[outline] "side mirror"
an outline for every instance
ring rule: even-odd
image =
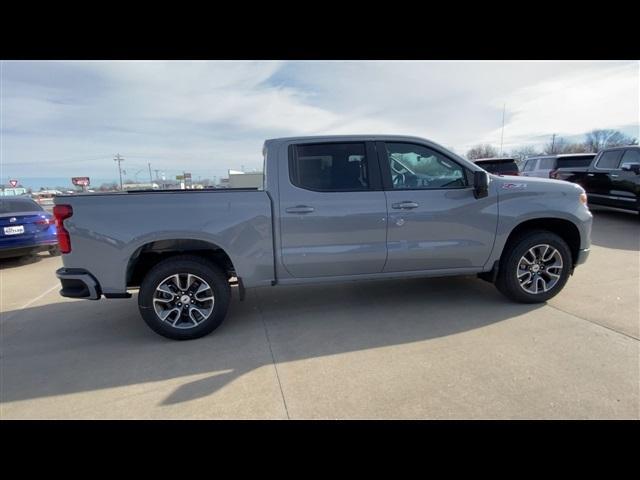
[[[482,198],[488,196],[489,176],[488,172],[483,171],[474,171],[474,194],[475,198]]]
[[[640,164],[634,163],[625,163],[621,165],[621,169],[625,171],[631,171],[635,173],[636,174],[640,174]]]

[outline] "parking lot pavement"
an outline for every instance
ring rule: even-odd
[[[92,302],[59,298],[54,273],[61,260],[46,257],[22,266],[2,264],[2,361],[0,417],[4,418],[589,418],[640,418],[640,291],[640,223],[633,215],[595,211],[593,245],[589,261],[577,269],[564,291],[546,305],[524,305],[508,302],[490,284],[471,277],[368,282],[347,284],[249,290],[245,302],[233,301],[226,322],[210,336],[189,342],[168,341],[151,332],[138,316],[135,299]]]

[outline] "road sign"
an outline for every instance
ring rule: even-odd
[[[10,179],[9,182],[9,183],[11,186],[12,187],[16,187],[18,184],[18,180],[14,179]]]
[[[81,186],[85,187],[90,185],[90,178],[88,177],[72,177],[72,181],[73,185],[77,186]]]
[[[176,178],[176,180],[183,180],[184,178],[184,176],[182,175],[177,175]]]
[[[191,173],[185,172],[184,175],[184,179],[186,180],[188,180],[186,179],[191,180]]]

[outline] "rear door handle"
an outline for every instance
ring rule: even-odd
[[[586,175],[591,177],[595,175],[594,173],[589,173]]]
[[[291,207],[287,208],[286,211],[287,213],[298,214],[305,214],[314,212],[314,208],[309,206],[301,205],[297,205],[299,206]]]
[[[620,176],[617,174],[610,174],[611,179],[612,178],[616,178]]]
[[[411,201],[402,201],[404,202],[400,202],[392,204],[392,208],[397,209],[413,209],[418,207],[419,205],[418,203]]]

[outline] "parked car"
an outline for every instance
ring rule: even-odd
[[[601,151],[589,165],[585,167],[561,168],[557,170],[554,178],[575,183],[584,188],[587,194],[589,204],[605,206],[640,212],[640,146],[628,146],[605,149]]]
[[[22,196],[18,197],[4,197],[0,198],[0,257],[3,258],[23,256],[42,251],[47,251],[52,255],[60,255],[57,243],[57,233],[53,216],[45,211],[34,201],[27,197]]]
[[[482,158],[474,160],[475,163],[490,173],[497,175],[506,175],[519,176],[519,171],[518,166],[514,158]]]
[[[521,172],[521,176],[529,176],[545,178],[555,178],[555,171],[560,168],[587,167],[596,155],[595,153],[581,153],[579,154],[564,154],[540,156],[527,158],[524,162]]]
[[[514,301],[529,303],[545,302],[561,290],[576,266],[584,262],[589,254],[592,216],[587,207],[585,191],[577,185],[548,179],[500,177],[488,173],[477,165],[426,139],[402,136],[327,136],[274,139],[264,142],[265,181],[262,188],[245,189],[137,191],[56,196],[54,209],[64,267],[56,271],[65,297],[94,299],[131,297],[129,290],[139,288],[138,306],[143,319],[155,332],[173,339],[197,338],[211,332],[224,320],[231,295],[230,284],[237,283],[241,300],[246,288],[360,280],[478,274]]]

